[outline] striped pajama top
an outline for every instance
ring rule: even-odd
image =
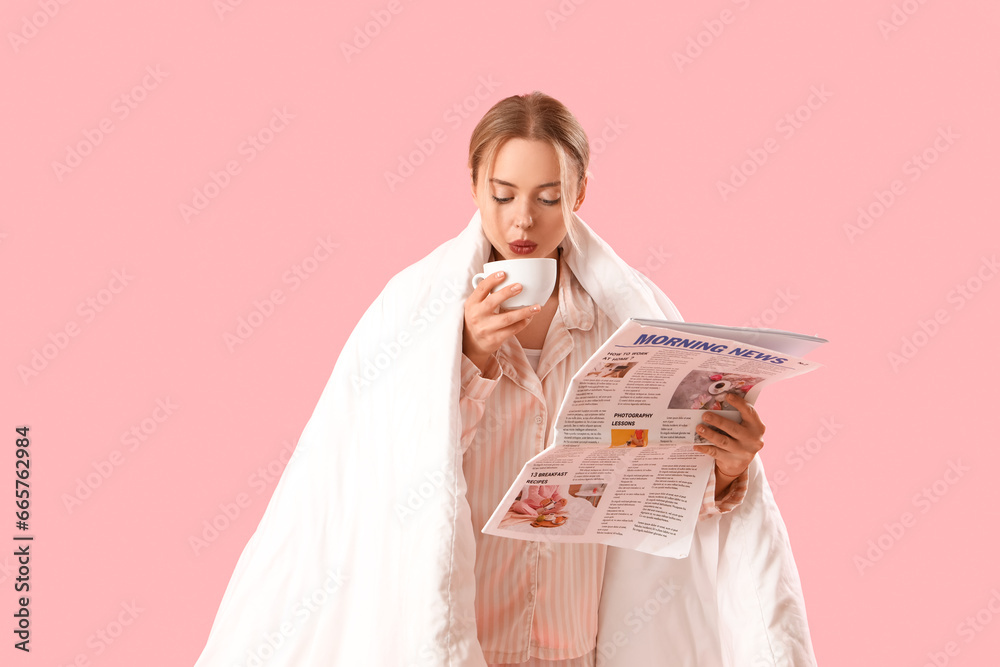
[[[525,463],[551,442],[556,414],[573,375],[616,329],[575,278],[565,260],[560,257],[559,302],[534,371],[515,336],[504,342],[483,374],[466,356],[462,356],[461,396],[463,465],[476,542],[476,591],[475,606],[479,640],[488,663],[522,663],[532,659],[568,665],[592,665],[595,654],[598,612],[607,547],[599,544],[550,544],[485,535],[480,532]],[[708,482],[699,518],[730,511],[739,505],[746,492],[747,472],[734,481],[726,497],[716,504],[714,468]]]

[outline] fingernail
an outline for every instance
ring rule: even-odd
[[[706,429],[705,428],[704,426],[698,425],[696,429],[698,433],[704,433]]]
[[[521,284],[516,284],[512,286],[512,290],[513,292],[517,292],[521,291],[522,287]]]
[[[504,277],[504,273],[503,271],[499,271],[496,275],[497,278],[501,279]]]
[[[541,308],[539,305],[534,305],[532,308],[532,312],[539,312]]]

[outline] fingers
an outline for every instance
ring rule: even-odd
[[[500,271],[491,274],[482,280],[479,284],[473,291],[471,296],[478,302],[491,303],[492,305],[491,310],[495,310],[497,305],[503,301],[520,292],[522,288],[521,283],[514,283],[494,292],[492,291],[505,280],[506,276],[505,272]]]
[[[708,441],[712,445],[695,445],[696,450],[701,451],[698,447],[705,448],[711,447],[714,450],[718,450],[729,453],[740,451],[739,443],[740,441],[725,433],[719,433],[700,424],[697,428],[698,434]]]
[[[541,309],[536,305],[498,314],[489,309],[488,305],[467,303],[463,336],[463,352],[470,356],[485,354],[489,355],[496,351],[507,339],[523,330],[532,321],[532,316]]]
[[[764,429],[763,424],[756,412],[743,398],[733,394],[727,394],[724,400],[738,409],[743,419],[743,423],[737,423],[711,411],[705,411],[702,416],[704,423],[697,426],[696,432],[711,444],[694,445],[694,450],[708,455],[715,459],[716,465],[723,474],[732,476],[746,469],[758,451],[762,449],[764,444],[761,438]],[[706,424],[721,429],[724,433],[714,431]]]
[[[534,315],[540,310],[540,306],[536,305],[532,305],[500,313],[495,316],[495,321],[500,330],[510,329],[512,327],[518,327],[515,331],[515,333],[526,326]]]
[[[529,325],[535,312],[531,312],[532,307],[528,307],[517,311],[513,311],[496,316],[498,318],[519,313],[523,310],[529,311],[524,319],[516,319],[509,324],[498,329],[492,330],[492,336],[502,341],[518,333]]]
[[[521,284],[516,284],[505,287],[492,294],[487,291],[502,281],[502,271],[482,281],[472,293],[466,303],[466,319],[473,327],[477,338],[493,338],[500,334],[501,340],[515,334],[528,325],[533,315],[540,311],[540,306],[536,304],[497,313],[498,308],[503,302],[521,291]]]
[[[752,457],[747,458],[745,457],[739,458],[727,456],[725,452],[717,447],[710,445],[694,445],[695,450],[710,456],[715,460],[716,468],[723,474],[730,477],[737,477],[749,467]]]
[[[502,283],[505,278],[505,273],[502,271],[498,271],[487,276],[473,289],[473,294],[478,296],[480,301],[490,294],[493,288]]]
[[[504,302],[513,297],[521,292],[523,288],[520,283],[514,283],[487,295],[482,301],[482,305],[492,313],[496,312],[499,308],[503,307]],[[526,306],[519,308],[511,307],[506,313],[513,313],[530,308],[532,306]]]
[[[717,444],[697,444],[692,446],[694,450],[708,455],[714,459],[717,467],[726,475],[735,476],[747,468],[755,455],[755,450],[748,451],[734,446],[734,440],[728,436],[722,435],[708,430],[704,437]],[[737,471],[732,473],[727,471]]]
[[[505,278],[505,272],[495,272],[483,279],[476,287],[465,302],[465,319],[463,333],[463,352],[476,362],[476,360],[493,353],[509,338],[517,334],[529,325],[533,316],[542,310],[539,304],[502,311],[498,311],[503,302],[522,291],[522,286],[516,283],[491,292],[499,286]]]
[[[727,392],[724,399],[728,403],[737,409],[740,413],[744,423],[749,425],[759,432],[759,435],[764,435],[765,427],[754,407],[743,397],[731,392]]]
[[[711,445],[694,445],[693,448],[694,450],[708,455],[717,461],[721,451],[718,447]]]
[[[471,313],[468,319],[474,322],[480,335],[484,337],[494,337],[499,336],[504,339],[517,333],[528,325],[535,314],[541,309],[537,306],[529,306],[497,314],[491,311],[486,312],[480,311]]]
[[[720,433],[702,424],[698,425],[696,429],[698,434],[721,449],[730,452],[746,452],[752,455],[764,447],[761,437],[761,432],[752,427],[737,423],[710,412],[706,412],[703,416],[704,423],[717,428],[725,432]]]
[[[720,415],[713,411],[704,411],[702,415],[702,421],[710,426],[717,428],[726,433],[720,434],[710,428],[704,428],[698,432],[708,439],[712,439],[708,436],[724,437],[726,435],[731,436],[734,441],[754,439],[754,434],[747,425],[741,424]]]
[[[494,312],[501,306],[503,302],[521,292],[524,287],[519,283],[514,283],[496,291],[491,292],[505,280],[505,273],[501,271],[492,274],[483,279],[470,295],[470,300],[483,304],[490,312]],[[509,312],[516,312],[515,309]]]

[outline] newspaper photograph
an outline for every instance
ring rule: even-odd
[[[714,459],[693,449],[693,445],[707,443],[695,430],[705,409],[738,422],[741,414],[724,400],[727,394],[737,394],[753,404],[764,386],[817,369],[821,365],[800,357],[826,340],[790,332],[665,321],[629,319],[614,333],[574,376],[556,418],[553,444],[527,462],[482,531],[487,534],[536,541],[601,543],[673,558],[687,557]]]

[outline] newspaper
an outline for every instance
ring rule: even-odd
[[[826,340],[789,332],[667,321],[631,319],[624,323],[575,375],[557,416],[553,444],[527,462],[482,531],[492,535],[547,542],[601,543],[668,557],[687,557],[714,459],[693,449],[692,445],[708,442],[695,432],[703,410],[711,409],[732,420],[740,422],[740,414],[722,398],[732,392],[753,404],[762,389],[775,382],[814,370],[821,365],[799,357]]]

